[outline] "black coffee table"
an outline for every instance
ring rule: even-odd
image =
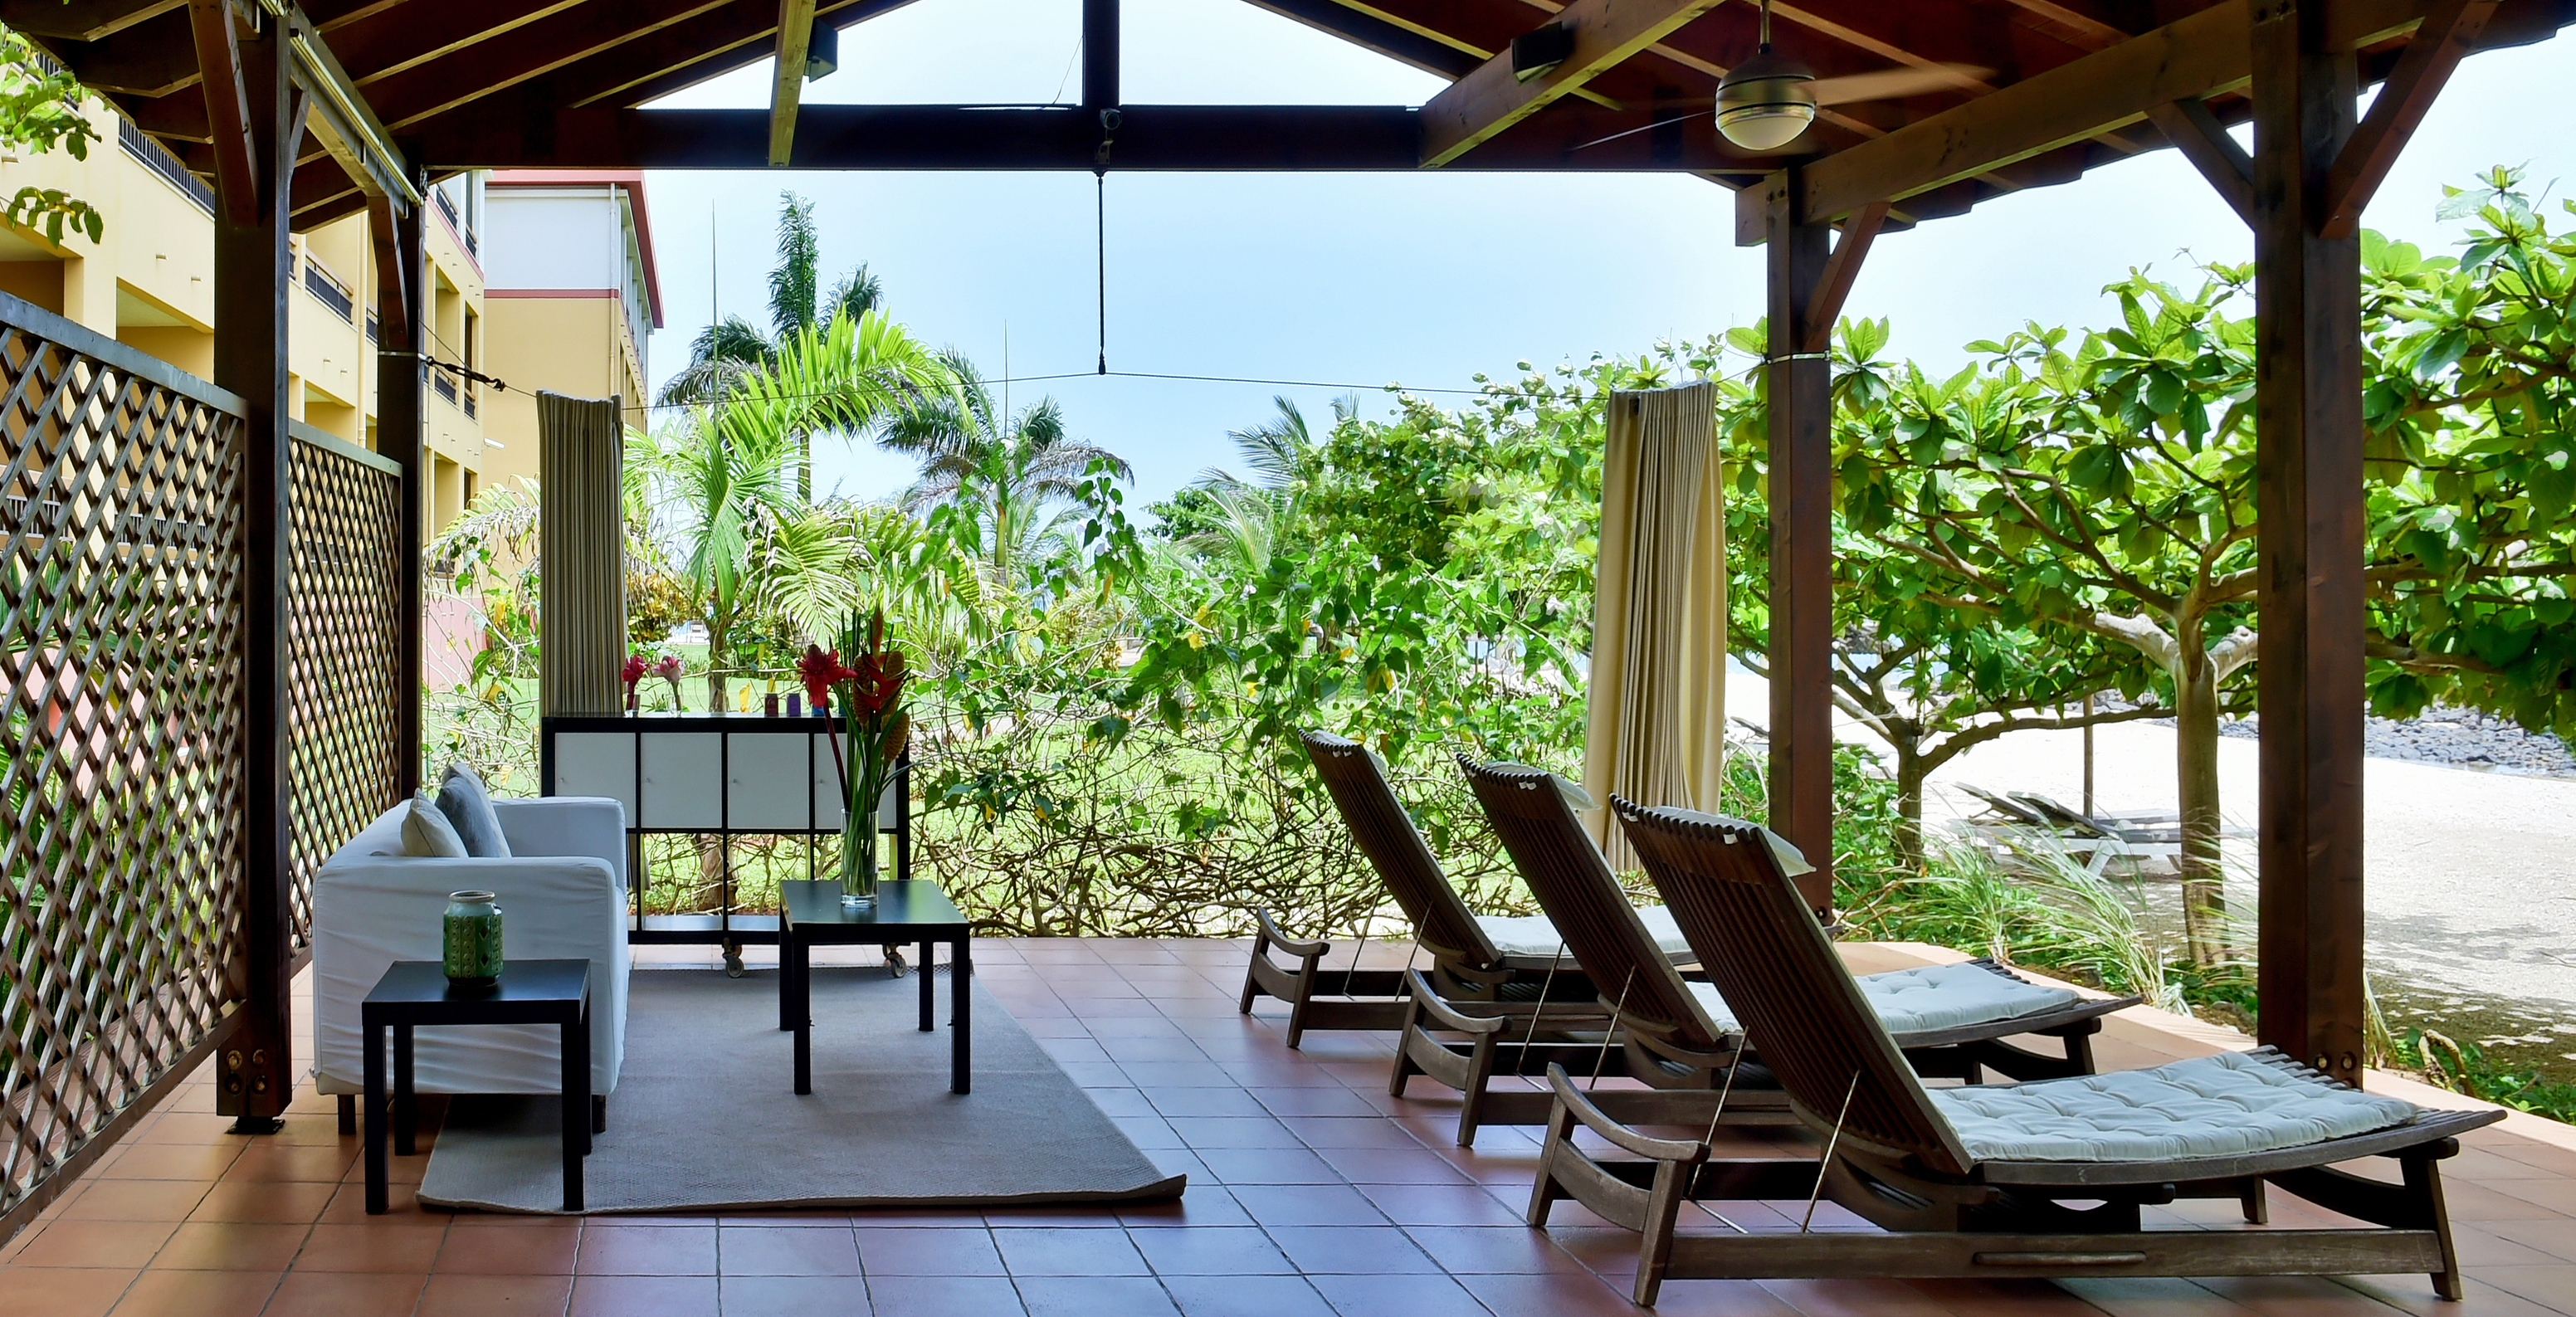
[[[417,1027],[496,1024],[556,1024],[561,1028],[564,1210],[577,1213],[583,1206],[582,1160],[591,1148],[590,961],[586,959],[508,960],[494,989],[477,993],[452,988],[438,961],[396,961],[363,1001],[366,1212],[381,1215],[388,1210],[388,1171],[385,1132],[385,1030],[393,1033],[396,1144],[400,1156],[414,1153],[416,1102],[413,1090],[413,1030]]]
[[[851,912],[842,907],[839,881],[781,881],[780,1029],[794,1032],[794,1093],[811,1094],[811,947],[815,945],[886,945],[920,943],[920,1031],[934,1029],[934,945],[946,941],[952,953],[952,1093],[971,1092],[970,923],[933,883],[925,880],[880,882],[872,908]]]

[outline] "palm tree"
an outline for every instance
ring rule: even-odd
[[[860,548],[831,509],[812,506],[807,460],[815,431],[864,429],[922,390],[940,390],[947,384],[946,366],[886,318],[872,311],[856,318],[837,313],[824,328],[807,327],[789,334],[771,363],[745,376],[718,405],[692,407],[639,446],[637,465],[661,498],[681,575],[703,604],[709,635],[710,706],[722,709],[737,627],[759,616],[786,616],[812,634],[823,634],[855,604]]]
[[[971,362],[952,350],[941,355],[950,377],[947,387],[926,392],[883,420],[878,435],[881,445],[919,457],[922,477],[906,499],[915,508],[941,502],[957,505],[968,514],[987,544],[986,564],[998,584],[1009,581],[1014,566],[1038,553],[1055,526],[1047,507],[1074,494],[1095,463],[1104,463],[1119,480],[1132,479],[1130,465],[1105,449],[1069,438],[1060,405],[1046,398],[1010,416],[1000,415],[992,392]]]
[[[1228,433],[1252,478],[1247,479],[1218,468],[1209,468],[1188,492],[1202,496],[1185,525],[1194,526],[1175,540],[1177,546],[1203,559],[1231,559],[1255,577],[1267,576],[1281,527],[1289,522],[1300,482],[1311,474],[1319,452],[1300,407],[1285,395],[1274,397],[1276,418]],[[1357,398],[1345,397],[1334,402],[1336,425],[1356,418]]]
[[[751,376],[774,363],[795,334],[821,328],[843,314],[855,322],[882,305],[882,285],[863,262],[824,293],[820,287],[819,235],[810,200],[782,191],[776,266],[769,274],[769,329],[765,332],[738,314],[710,324],[692,341],[690,363],[666,384],[658,399],[664,406],[711,405],[723,400]],[[811,500],[810,476],[800,476],[799,496]],[[810,473],[811,433],[799,440]]]

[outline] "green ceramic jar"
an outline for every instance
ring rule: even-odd
[[[461,891],[451,893],[444,917],[443,969],[453,986],[486,990],[494,986],[503,966],[502,914],[491,891]]]

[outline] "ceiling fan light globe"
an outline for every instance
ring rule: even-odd
[[[1816,107],[1812,99],[1797,95],[1805,90],[1797,86],[1791,95],[1755,99],[1751,97],[1729,104],[1723,94],[1716,118],[1719,133],[1736,146],[1753,151],[1773,151],[1787,146],[1805,132],[1815,119]]]
[[[1716,116],[1717,129],[1727,140],[1747,150],[1764,151],[1780,149],[1796,139],[1813,122],[1818,107],[1813,88],[1815,74],[1803,63],[1775,54],[1766,44],[1761,51],[1728,73],[1718,88]]]

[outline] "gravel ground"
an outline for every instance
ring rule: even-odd
[[[2554,734],[2528,732],[2510,720],[2469,709],[2436,706],[2417,718],[2402,721],[2366,715],[2366,745],[2369,756],[2483,770],[2576,778],[2576,758]],[[2221,721],[2221,736],[2249,740],[2258,739],[2259,715]],[[2173,719],[2154,719],[2147,723],[2171,729]]]

